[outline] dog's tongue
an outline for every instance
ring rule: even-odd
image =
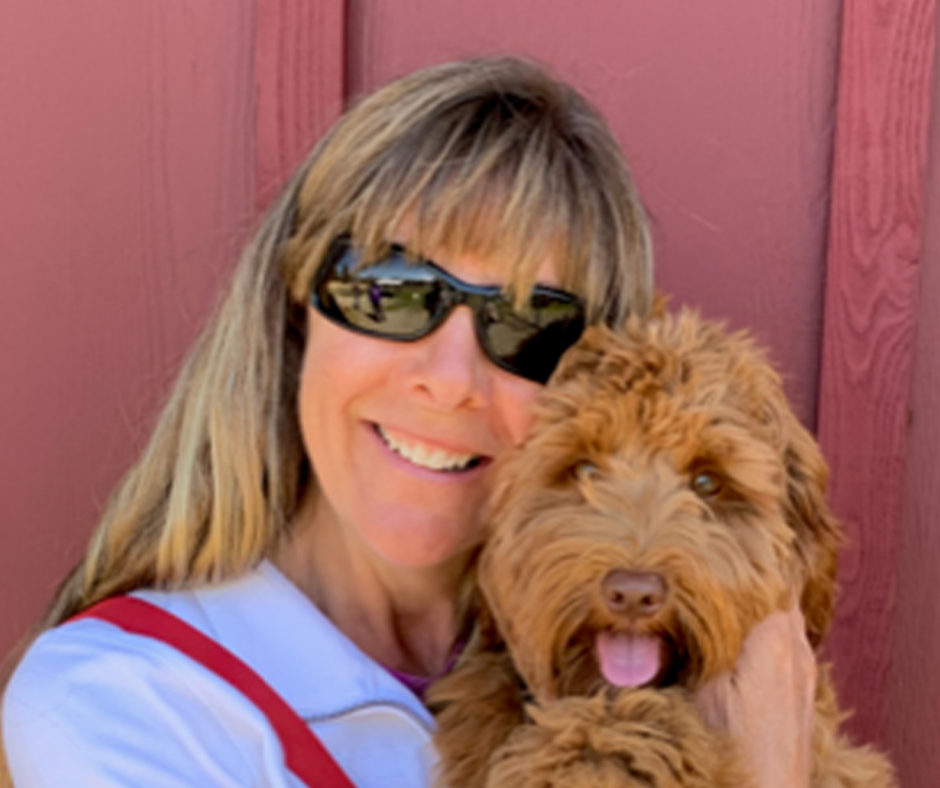
[[[656,636],[603,632],[598,634],[596,645],[601,672],[608,682],[616,686],[625,687],[638,687],[651,681],[660,672],[661,650],[661,641]]]

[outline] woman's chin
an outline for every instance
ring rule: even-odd
[[[398,525],[395,518],[384,519],[381,533],[369,533],[367,528],[359,531],[373,554],[390,567],[396,567],[411,571],[423,569],[446,569],[462,573],[483,537],[478,525],[459,532],[454,529],[453,518],[446,525],[419,521],[423,518],[415,517]]]

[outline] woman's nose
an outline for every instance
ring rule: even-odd
[[[412,387],[432,405],[442,409],[452,409],[464,406],[478,406],[485,401],[487,363],[476,337],[473,314],[468,306],[457,306],[438,328],[426,337],[414,343],[413,365],[410,371]]]

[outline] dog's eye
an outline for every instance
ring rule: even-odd
[[[713,497],[721,491],[723,484],[721,477],[715,472],[711,471],[698,471],[693,474],[691,481],[692,490],[699,496],[703,498]]]
[[[591,481],[596,477],[598,470],[594,464],[585,461],[577,464],[573,469],[573,473],[576,480],[581,483]]]

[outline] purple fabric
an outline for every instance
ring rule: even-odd
[[[405,673],[386,667],[389,673],[410,689],[416,695],[423,700],[425,691],[434,679],[429,677],[421,676]]]
[[[407,673],[396,670],[387,666],[383,666],[388,672],[406,686],[418,697],[423,700],[425,692],[431,683],[452,670],[465,645],[462,641],[456,644],[443,672],[438,676],[433,677],[421,676]]]

